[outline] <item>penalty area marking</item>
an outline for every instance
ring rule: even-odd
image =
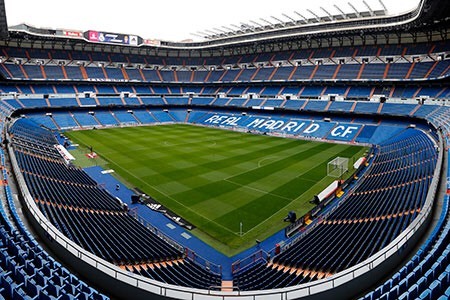
[[[163,191],[145,181],[138,177],[134,174],[115,163],[111,160],[109,161],[117,167],[117,168],[122,170],[142,183],[142,184],[147,186],[170,199],[175,202],[184,207],[188,210],[214,224],[220,227],[233,234],[235,234],[232,230],[227,227],[208,218],[197,212],[192,208],[188,206],[177,200]]]
[[[244,188],[259,192],[263,194],[267,194],[278,198],[290,201],[292,201],[295,199],[285,197],[280,195],[274,194],[270,192],[266,191],[246,185],[241,184],[228,179],[224,179],[224,181],[226,181],[230,183],[241,187]]]

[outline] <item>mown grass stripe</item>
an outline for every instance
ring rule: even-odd
[[[278,138],[186,125],[155,126],[69,132],[69,136],[79,143],[88,146],[93,146],[95,151],[109,163],[103,167],[115,169],[117,175],[131,187],[137,187],[157,199],[163,204],[198,227],[193,233],[227,255],[232,255],[252,245],[255,239],[263,239],[286,226],[281,220],[289,210],[295,210],[299,216],[313,207],[308,201],[334,179],[323,179],[327,161],[338,155],[348,157],[359,156],[364,152],[364,148],[344,145]],[[243,219],[245,235],[241,237],[238,233],[238,224]]]

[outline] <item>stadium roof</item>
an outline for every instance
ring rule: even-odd
[[[278,27],[296,23],[336,20],[384,13],[384,7],[379,0],[350,0],[351,4],[346,0],[317,0],[309,2],[292,0],[279,0],[276,5],[269,1],[261,1],[257,3],[250,1],[229,0],[218,8],[216,3],[203,0],[149,2],[137,0],[128,0],[124,6],[123,2],[78,0],[69,7],[61,2],[53,0],[30,1],[24,0],[5,0],[8,20],[8,24],[13,25],[25,23],[37,28],[72,29],[83,31],[92,30],[136,35],[146,38],[170,41],[179,41],[189,39],[198,40],[214,38],[217,34],[231,33],[243,30],[248,31],[252,30],[259,31],[268,27]],[[403,1],[389,0],[383,0],[387,14],[395,14],[411,9],[418,4],[419,0],[407,0]]]
[[[115,31],[51,29],[23,24],[8,27],[10,38],[0,41],[6,45],[12,45],[43,48],[86,49],[90,51],[107,51],[126,53],[137,53],[147,55],[176,56],[203,56],[250,53],[299,49],[306,47],[320,47],[324,44],[329,46],[366,44],[372,42],[393,40],[414,42],[430,40],[430,36],[438,36],[446,33],[450,20],[445,0],[410,0],[419,1],[416,5],[404,12],[393,14],[385,3],[390,0],[359,0],[366,8],[359,10],[350,2],[345,3],[352,11],[345,11],[344,6],[333,6],[339,13],[321,6],[322,14],[316,13],[317,6],[314,10],[309,9],[310,16],[296,10],[292,12],[298,17],[285,13],[282,17],[271,16],[271,21],[265,18],[251,20],[246,23],[241,22],[229,28],[229,33],[225,29],[207,32],[201,41],[186,40],[179,42],[147,38],[143,35],[124,33],[126,29]],[[181,21],[173,22],[173,26],[183,27]],[[118,25],[129,24],[122,20]],[[368,1],[377,1],[375,5]],[[6,15],[10,15],[7,8]]]

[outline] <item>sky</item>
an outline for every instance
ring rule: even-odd
[[[352,12],[352,8],[348,4],[349,0],[280,0],[273,1],[265,0],[227,0],[223,1],[205,0],[128,0],[124,1],[110,0],[5,0],[7,20],[9,26],[24,23],[41,28],[81,30],[93,30],[138,35],[144,38],[177,41],[189,39],[200,40],[193,34],[216,28],[226,30],[222,26],[233,28],[232,24],[239,26],[243,23],[252,24],[251,20],[261,24],[265,24],[262,19],[273,23],[277,22],[272,16],[283,21],[289,21],[283,14],[295,19],[301,19],[295,11],[308,18],[312,16],[308,9],[321,16],[326,14],[320,7],[333,14],[339,14],[334,4],[338,5],[344,12]],[[382,0],[391,15],[411,9],[421,0]],[[353,5],[360,11],[367,10],[362,0],[350,0]],[[379,0],[365,0],[373,9],[382,9]]]

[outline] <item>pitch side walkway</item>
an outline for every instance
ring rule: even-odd
[[[234,262],[248,257],[260,249],[269,252],[274,248],[276,244],[286,240],[284,229],[278,232],[257,245],[255,240],[255,246],[232,257],[227,257],[199,239],[185,229],[169,219],[161,213],[152,210],[146,206],[141,204],[132,204],[131,199],[132,191],[110,174],[102,174],[103,169],[99,166],[89,167],[84,169],[86,173],[92,177],[98,183],[104,185],[105,189],[128,205],[130,210],[135,210],[138,215],[157,228],[162,232],[183,246],[188,248],[194,252],[199,256],[215,264],[222,266],[222,274],[223,280],[233,280],[231,267]],[[119,190],[115,190],[118,183],[120,187]]]

